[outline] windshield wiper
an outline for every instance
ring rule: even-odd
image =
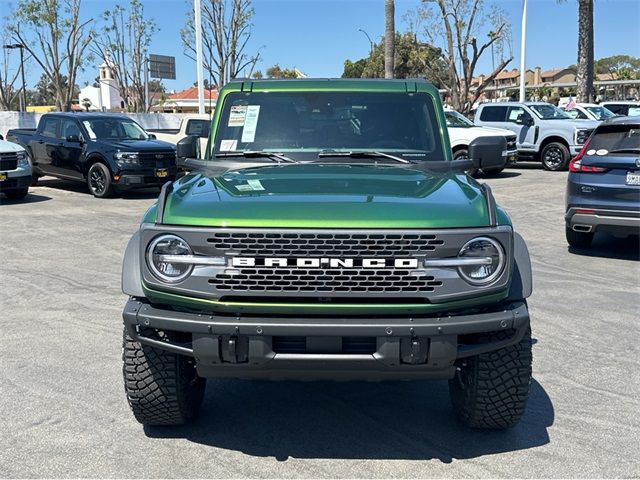
[[[297,163],[296,161],[279,153],[264,151],[254,151],[248,150],[246,151],[220,152],[213,155],[217,158],[235,157],[254,158],[262,158],[269,159],[275,161],[289,163]]]
[[[611,150],[607,153],[640,153],[640,149],[638,148],[626,148],[622,149]]]
[[[408,164],[413,163],[405,159],[392,155],[383,152],[375,151],[345,151],[324,150],[318,153],[318,158],[327,157],[339,157],[362,158],[384,158],[392,160],[397,162],[402,163]]]

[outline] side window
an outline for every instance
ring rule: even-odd
[[[81,134],[77,121],[73,120],[66,119],[62,121],[62,128],[60,129],[60,133],[59,138],[64,140],[70,136],[76,136],[80,138]]]
[[[482,110],[480,117],[480,121],[504,122],[506,117],[507,107],[505,106],[485,106]]]
[[[513,106],[514,107],[509,107],[508,118],[507,116],[507,121],[513,122],[517,122],[516,121],[520,115],[522,115],[526,118],[531,116],[525,111],[523,107]]]
[[[59,122],[59,118],[51,117],[49,118],[44,118],[42,121],[43,123],[41,131],[41,135],[47,137],[53,138],[57,138],[57,134]]]
[[[623,115],[625,114],[624,109],[624,105],[609,104],[611,105],[606,105],[606,109],[607,108],[614,113],[619,115]]]
[[[188,121],[186,131],[186,135],[190,136],[191,135],[201,137],[203,138],[208,137],[210,129],[210,120],[204,120],[192,119]]]
[[[629,116],[640,116],[640,107],[632,106],[630,106],[627,114]]]

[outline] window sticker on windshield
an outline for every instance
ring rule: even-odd
[[[253,191],[253,189],[250,185],[246,184],[239,184],[241,185],[236,185],[236,189],[239,191]]]
[[[240,127],[244,126],[247,107],[246,105],[236,105],[231,107],[228,123],[228,127]]]
[[[235,151],[237,148],[237,140],[233,139],[229,139],[225,140],[222,140],[220,146],[220,151]]]
[[[253,190],[265,190],[260,181],[261,180],[253,179],[249,179],[248,181],[247,179],[247,184],[252,187]]]
[[[260,107],[259,105],[248,105],[246,111],[244,129],[243,129],[241,141],[244,143],[250,143],[254,142],[257,124],[259,115]]]
[[[92,128],[91,129],[91,125],[89,121],[83,121],[83,124],[89,135],[90,139],[94,140],[96,139],[96,135]]]

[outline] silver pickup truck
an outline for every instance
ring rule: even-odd
[[[501,102],[481,104],[476,112],[474,122],[477,125],[502,128],[513,131],[517,137],[517,148],[520,157],[531,157],[542,162],[544,168],[551,171],[566,170],[570,159],[579,152],[586,140],[600,122],[589,120],[573,119],[560,109],[550,104],[541,102]]]

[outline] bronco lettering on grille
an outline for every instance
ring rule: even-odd
[[[402,268],[417,269],[419,264],[418,259],[412,258],[313,258],[306,257],[302,258],[269,257],[233,257],[231,263],[232,267],[288,267],[311,268],[319,268],[322,266],[327,266],[331,268],[352,268],[356,267],[367,268]]]

